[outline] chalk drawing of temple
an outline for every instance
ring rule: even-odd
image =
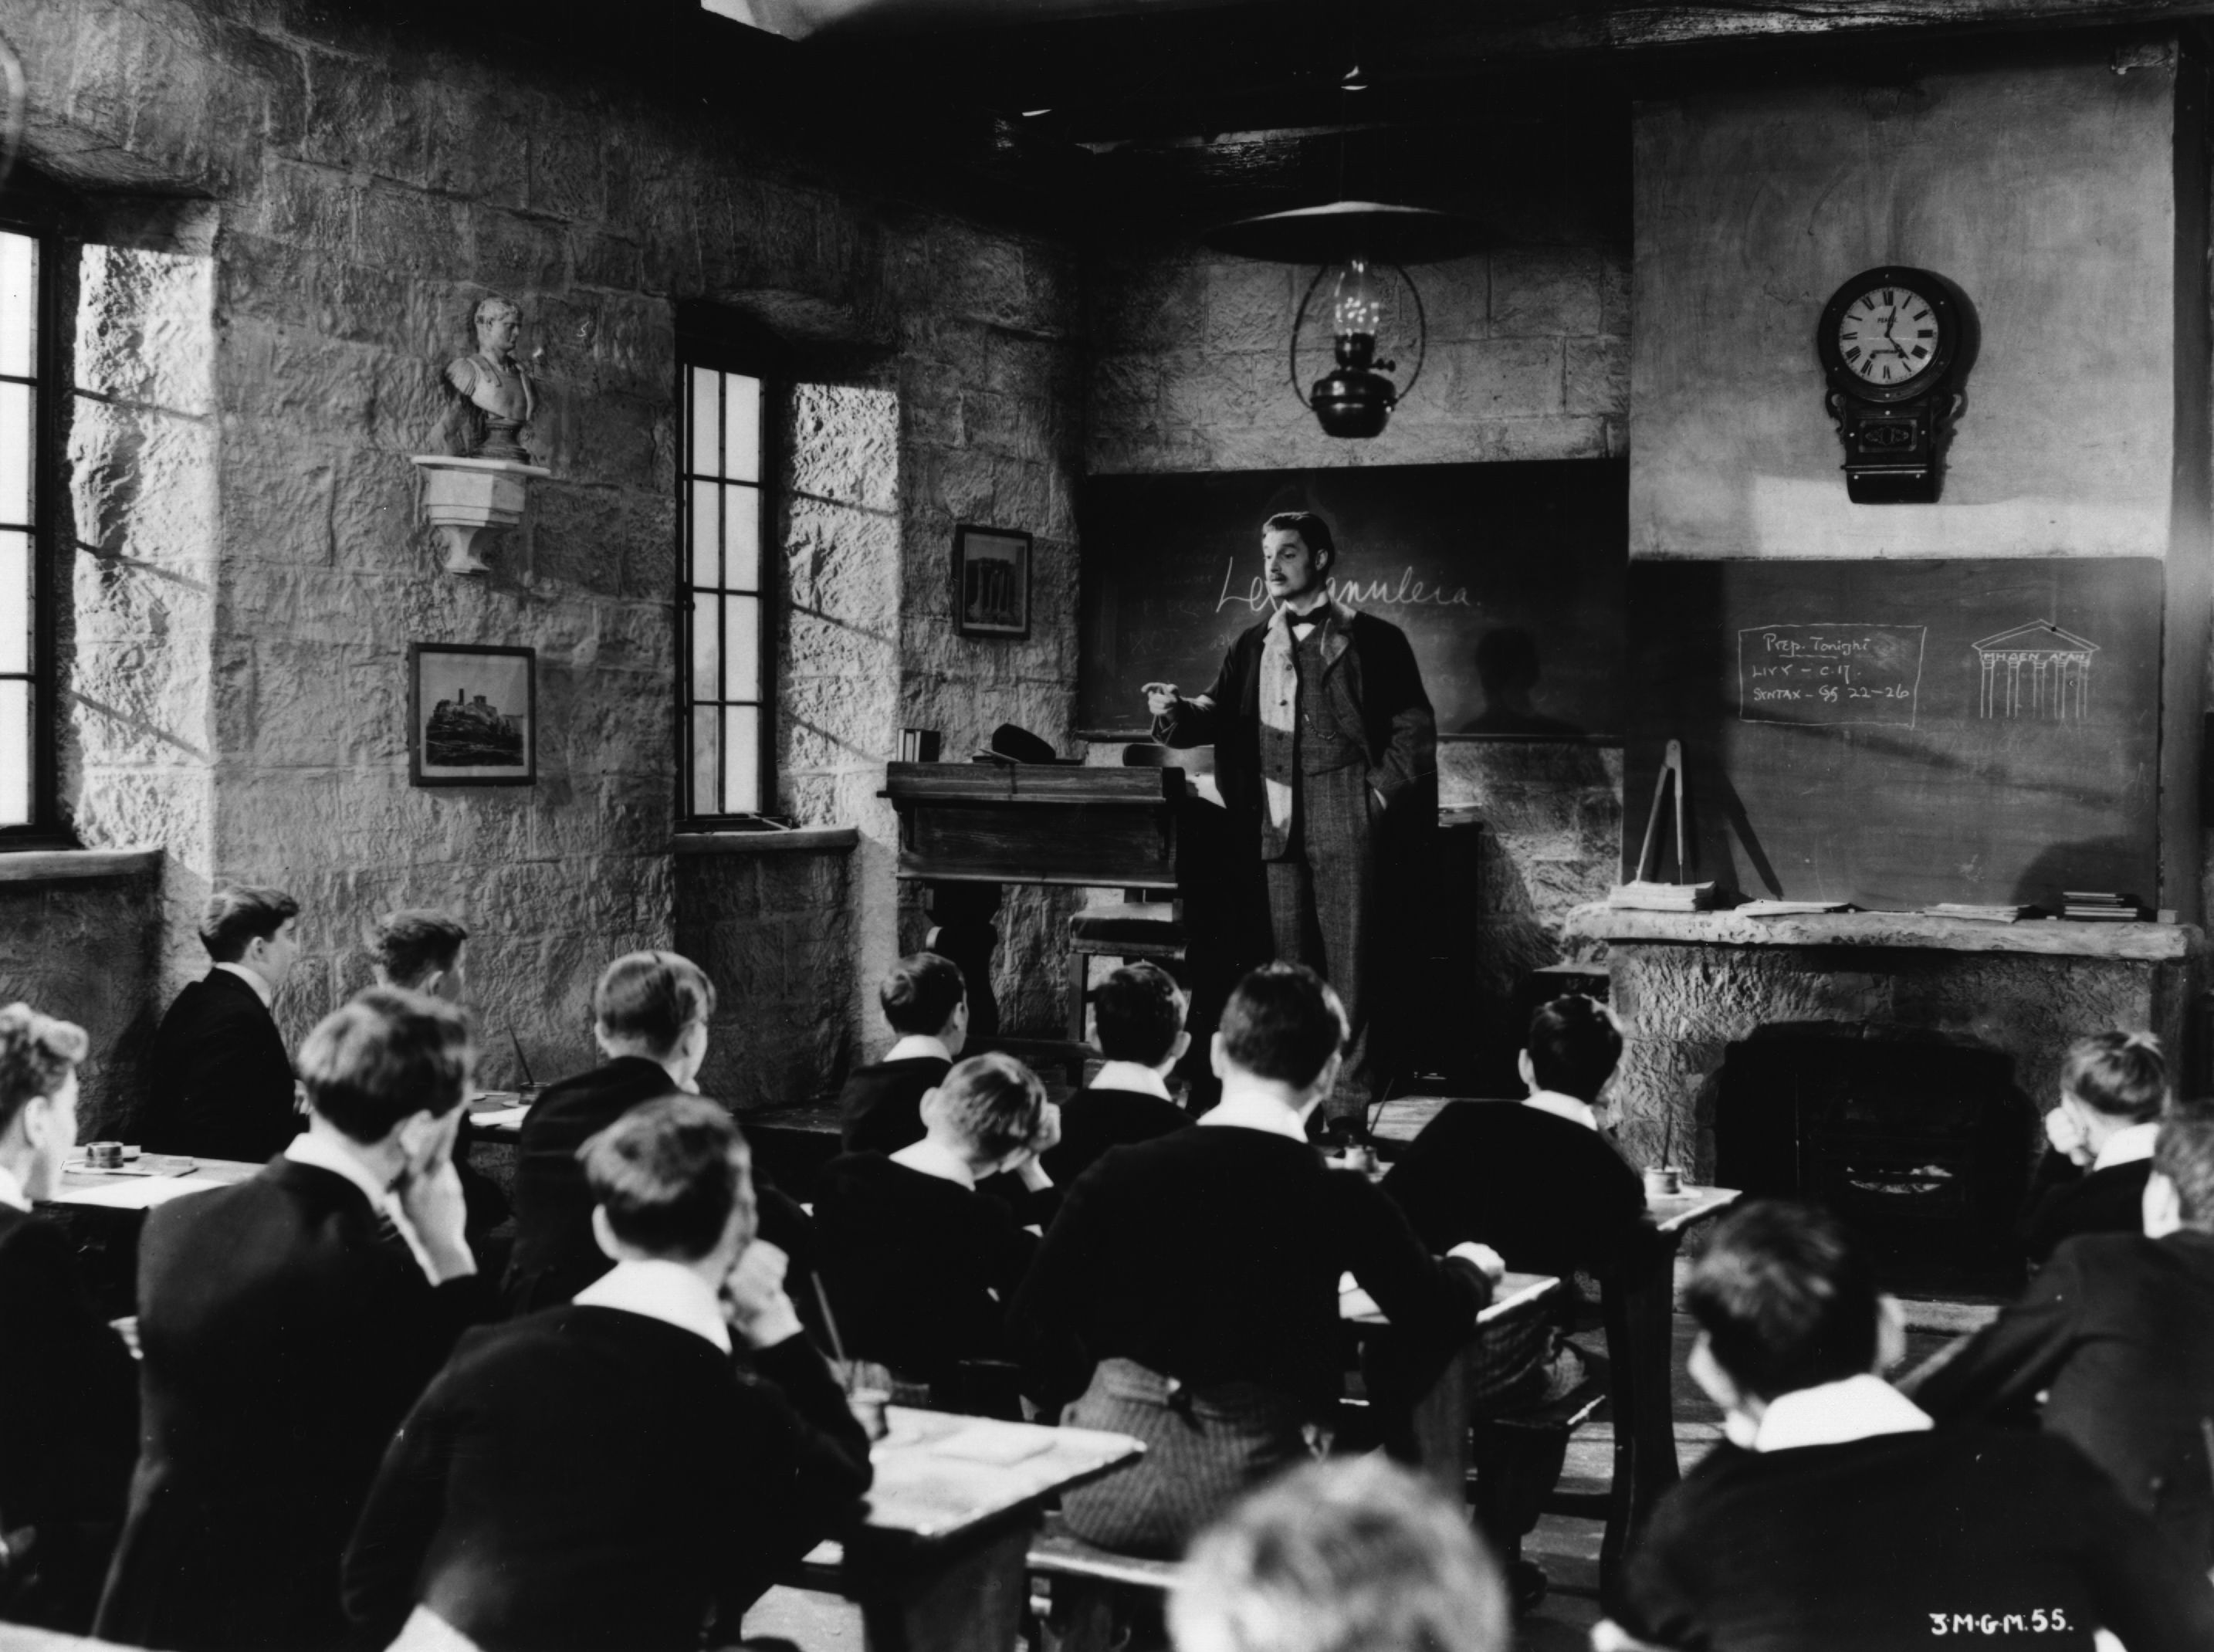
[[[1980,715],[1985,718],[2082,719],[2087,714],[2090,670],[2099,646],[2048,621],[2039,620],[1974,642],[1981,669]]]

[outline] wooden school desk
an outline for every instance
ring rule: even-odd
[[[1028,1600],[1026,1557],[1042,1525],[1044,1502],[1056,1493],[1097,1478],[1141,1454],[1142,1442],[1118,1433],[1006,1422],[890,1405],[887,1435],[871,1448],[875,1478],[862,1514],[841,1545],[821,1545],[808,1558],[811,1568],[836,1557],[839,1590],[861,1606],[868,1652],[972,1652],[1014,1647]]]

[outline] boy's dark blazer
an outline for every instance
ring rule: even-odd
[[[213,968],[205,978],[187,985],[167,1011],[156,1032],[148,1098],[138,1127],[140,1141],[148,1150],[259,1163],[275,1156],[305,1125],[295,1104],[294,1068],[272,1013],[249,983],[225,969]]]
[[[841,1151],[891,1153],[921,1139],[926,1132],[919,1112],[922,1095],[945,1082],[952,1063],[938,1056],[923,1055],[869,1064],[851,1073],[841,1092]]]
[[[310,1652],[342,1644],[346,1632],[339,1597],[340,1557],[391,1434],[468,1325],[491,1314],[492,1294],[474,1275],[432,1287],[411,1252],[356,1184],[335,1172],[279,1157],[248,1182],[174,1200],[149,1213],[138,1254],[143,1441],[126,1521],[95,1627],[100,1638],[187,1652]]]
[[[2214,1234],[2184,1231],[2156,1241],[2139,1234],[2090,1234],[2064,1241],[2021,1298],[1915,1391],[1915,1400],[1942,1422],[1994,1416],[2049,1390],[2040,1416],[2043,1430],[2070,1440],[2112,1477],[2125,1499],[2151,1515],[2204,1567],[2214,1563],[2214,1486],[2201,1423],[2214,1418]]]
[[[548,1087],[533,1104],[522,1126],[514,1187],[515,1241],[503,1289],[511,1312],[519,1315],[566,1302],[614,1265],[594,1238],[590,1219],[595,1202],[577,1153],[584,1142],[639,1104],[680,1092],[664,1068],[645,1056],[624,1055]],[[802,1208],[769,1184],[756,1166],[754,1177],[761,1237],[785,1250],[792,1260],[791,1295],[803,1307],[810,1294],[799,1275],[811,1266],[811,1225]]]
[[[9,1603],[9,1618],[83,1635],[89,1630],[111,1551],[120,1527],[138,1446],[138,1370],[122,1340],[92,1304],[63,1232],[50,1221],[0,1204],[0,1530],[35,1527],[34,1583]]]
[[[693,1652],[711,1614],[724,1641],[736,1638],[744,1606],[838,1521],[871,1481],[868,1443],[823,1362],[802,1334],[761,1352],[727,1355],[694,1332],[621,1309],[567,1305],[468,1335],[393,1441],[346,1562],[348,1613],[375,1632],[368,1645],[388,1645],[419,1599],[488,1652],[638,1649],[639,1652]]]
[[[2106,1233],[2135,1233],[2142,1232],[2142,1198],[2151,1169],[2150,1158],[2095,1170],[2084,1170],[2056,1151],[2048,1150],[2034,1177],[2018,1227],[2024,1250],[2033,1266],[2042,1266],[2062,1242],[2078,1234]]]
[[[1079,1092],[1061,1107],[1060,1143],[1041,1157],[1044,1169],[1056,1187],[1066,1189],[1111,1147],[1147,1141],[1193,1126],[1195,1121],[1174,1103],[1142,1091],[1094,1086]]]

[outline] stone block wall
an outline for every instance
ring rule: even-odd
[[[1039,245],[882,199],[873,185],[745,128],[742,109],[675,104],[613,68],[567,64],[528,45],[495,63],[422,20],[404,28],[347,8],[229,6],[212,0],[0,0],[0,23],[29,72],[28,163],[89,203],[76,308],[81,392],[70,431],[74,616],[65,801],[83,841],[168,847],[158,998],[200,970],[191,921],[212,883],[243,878],[286,885],[306,903],[308,954],[278,1006],[291,1039],[368,976],[361,925],[392,904],[443,904],[471,927],[471,995],[486,1031],[485,1078],[513,1079],[512,1036],[541,1078],[589,1062],[589,988],[608,958],[685,934],[750,933],[749,946],[708,945],[726,965],[722,1053],[755,1069],[734,1091],[790,1097],[831,1086],[860,1021],[858,994],[899,944],[890,820],[872,795],[902,722],[942,727],[956,751],[1005,718],[1066,739],[1073,630],[1074,270]],[[863,829],[851,867],[780,867],[707,892],[698,925],[678,916],[670,851],[674,803],[676,305],[723,304],[877,369],[829,376],[792,410],[824,452],[864,427],[867,444],[834,475],[795,464],[786,532],[783,806]],[[523,527],[492,536],[489,578],[447,578],[418,519],[413,454],[434,448],[444,361],[471,348],[469,312],[487,292],[517,299],[544,404],[529,440],[551,470]],[[538,783],[531,789],[418,789],[407,782],[407,650],[419,640],[526,646],[536,650]],[[1022,644],[957,640],[946,627],[951,526],[959,520],[1037,533],[1032,638]],[[96,228],[119,200],[193,195],[127,238]],[[759,961],[789,941],[807,982],[764,982]],[[746,997],[768,993],[757,1046]],[[1018,947],[1009,963],[1010,1000],[1027,972]]]
[[[1591,238],[1501,248],[1487,255],[1416,268],[1432,339],[1422,380],[1378,439],[1350,442],[1327,437],[1292,395],[1285,346],[1310,269],[1166,254],[1109,262],[1092,272],[1089,327],[1095,358],[1086,452],[1094,472],[1137,473],[1599,457],[1623,452],[1629,411],[1629,251]],[[1602,896],[1618,877],[1623,768],[1618,748],[1539,743],[1452,740],[1440,744],[1441,803],[1477,807],[1487,825],[1478,967],[1495,1014],[1485,1029],[1491,1042],[1511,1037],[1502,1005],[1526,970],[1567,957],[1559,925],[1571,906]]]
[[[79,1139],[95,1140],[123,1131],[143,1086],[157,1018],[153,989],[159,973],[157,925],[148,921],[157,897],[159,866],[148,864],[61,880],[0,878],[0,1004],[21,1002],[85,1027],[92,1043],[89,1058],[80,1068]]]

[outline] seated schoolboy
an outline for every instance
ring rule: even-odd
[[[435,909],[403,909],[381,915],[370,927],[369,939],[373,971],[377,985],[398,987],[460,1003],[464,977],[462,954],[469,933],[452,915]],[[468,1237],[482,1263],[496,1250],[504,1263],[505,1246],[488,1246],[486,1235],[511,1215],[510,1202],[498,1184],[469,1162],[477,1137],[465,1107],[457,1131],[453,1155],[468,1207]]]
[[[2124,1498],[2151,1516],[2200,1565],[2214,1563],[2214,1492],[2201,1420],[2214,1416],[2214,1115],[2197,1109],[2172,1114],[2161,1123],[2144,1201],[2144,1233],[2082,1234],[2062,1243],[2022,1296],[1912,1392],[1915,1400],[1940,1421],[1991,1416],[2046,1394],[2040,1415],[2042,1430],[2070,1441],[2111,1476]]]
[[[77,1067],[89,1050],[85,1031],[16,1003],[0,1009],[0,1533],[34,1532],[26,1551],[13,1557],[0,1584],[0,1618],[82,1635],[89,1631],[124,1510],[138,1442],[138,1371],[122,1339],[94,1306],[64,1229],[33,1214],[33,1203],[52,1198],[77,1137]]]
[[[694,963],[672,951],[641,951],[616,959],[603,973],[594,993],[595,1038],[608,1060],[596,1068],[548,1086],[524,1117],[517,1157],[514,1245],[504,1287],[511,1311],[521,1314],[568,1300],[611,1266],[592,1228],[594,1202],[578,1156],[584,1143],[635,1105],[674,1094],[697,1094],[697,1075],[706,1055],[716,997],[713,983]],[[811,1266],[811,1242],[804,1210],[758,1178],[755,1190],[762,1235],[792,1257],[797,1272]]]
[[[1061,1143],[1045,1156],[1045,1167],[1057,1185],[1067,1187],[1111,1147],[1141,1141],[1188,1127],[1193,1121],[1171,1100],[1166,1079],[1190,1044],[1184,1025],[1187,998],[1171,976],[1158,966],[1143,963],[1115,970],[1093,994],[1098,1045],[1106,1060],[1091,1084],[1062,1107]]]
[[[2045,1125],[2050,1145],[2038,1168],[2018,1227],[2032,1266],[2041,1267],[2061,1240],[2080,1233],[2138,1233],[2140,1208],[2168,1082],[2161,1041],[2152,1033],[2107,1031],[2080,1040],[2071,1047],[2063,1069],[2059,1104],[2046,1113]]]
[[[403,1648],[529,1652],[617,1648],[693,1652],[709,1622],[734,1640],[741,1615],[780,1567],[802,1555],[870,1484],[868,1442],[782,1289],[782,1254],[755,1235],[746,1146],[719,1105],[673,1096],[635,1107],[590,1141],[584,1153],[596,1239],[614,1265],[571,1303],[474,1334],[461,1345],[394,1438],[346,1557],[346,1604],[352,1620]]]
[[[2174,1652],[2214,1645],[2214,1589],[2072,1445],[2039,1435],[1962,1425],[1943,1429],[1879,1376],[1904,1345],[1895,1303],[1878,1294],[1867,1258],[1837,1220],[1811,1205],[1762,1201],[1723,1221],[1691,1277],[1686,1304],[1700,1328],[1688,1369],[1725,1413],[1728,1438],[1661,1502],[1593,1645],[1852,1652],[1947,1643],[1953,1636],[2010,1652],[2090,1652],[2095,1630],[2111,1631],[2133,1652]]]
[[[1566,1337],[1581,1305],[1573,1281],[1580,1270],[1606,1279],[1645,1235],[1643,1184],[1599,1130],[1599,1098],[1620,1055],[1622,1036],[1605,1006],[1584,995],[1565,995],[1542,1006],[1532,1018],[1519,1068],[1529,1095],[1521,1102],[1466,1101],[1446,1105],[1426,1127],[1382,1184],[1433,1251],[1470,1239],[1488,1245],[1513,1269],[1563,1278],[1551,1314],[1526,1318],[1483,1338],[1471,1398],[1487,1415],[1505,1415],[1561,1398],[1585,1377],[1584,1361]],[[1519,1603],[1532,1606],[1547,1587],[1543,1572],[1518,1554],[1564,1465],[1567,1432],[1512,1430],[1483,1435],[1477,1506],[1489,1536],[1508,1557]]]
[[[848,1355],[888,1366],[901,1383],[927,1386],[942,1406],[959,1404],[962,1361],[1004,1358],[1004,1316],[1037,1247],[1004,1202],[976,1190],[984,1178],[1012,1172],[1024,1187],[1042,1192],[1052,1186],[1037,1158],[1055,1140],[1056,1120],[1040,1080],[1019,1062],[1000,1053],[963,1060],[920,1099],[925,1136],[890,1154],[867,1150],[834,1159],[818,1172],[815,1212],[820,1271]]]
[[[1196,1539],[1173,1588],[1167,1616],[1177,1652],[1505,1652],[1511,1640],[1498,1568],[1470,1529],[1464,1513],[1426,1479],[1373,1455],[1312,1465],[1295,1470],[1240,1501]]]
[[[884,1015],[898,1037],[880,1062],[858,1068],[849,1075],[841,1093],[841,1147],[845,1152],[894,1152],[923,1138],[925,1132],[919,1106],[925,1093],[942,1083],[965,1043],[969,1015],[965,983],[957,965],[934,952],[920,951],[899,959],[880,984],[879,1001]]]
[[[1442,1263],[1427,1251],[1398,1207],[1364,1177],[1330,1168],[1305,1135],[1306,1123],[1336,1083],[1347,1025],[1336,994],[1309,969],[1280,962],[1248,974],[1232,992],[1210,1051],[1223,1099],[1192,1129],[1110,1152],[1070,1190],[1016,1302],[1011,1329],[1035,1398],[1053,1404],[1076,1396],[1063,1421],[1135,1435],[1150,1446],[1143,1459],[1098,1484],[1063,1494],[1064,1520],[1078,1536],[1127,1553],[1176,1557],[1190,1534],[1248,1486],[1308,1457],[1310,1436],[1334,1423],[1342,1374],[1338,1280],[1349,1270],[1411,1349],[1443,1355],[1465,1337],[1501,1266],[1480,1245],[1458,1245]]]
[[[323,1019],[303,1042],[298,1063],[309,1102],[309,1128],[250,1180],[163,1202],[148,1214],[140,1239],[138,1280],[143,1426],[128,1513],[95,1624],[99,1639],[185,1652],[314,1652],[348,1643],[339,1598],[340,1559],[391,1435],[470,1324],[489,1317],[494,1305],[464,1239],[465,1203],[450,1154],[459,1109],[472,1077],[475,1049],[461,1012],[425,994],[373,987]]]

